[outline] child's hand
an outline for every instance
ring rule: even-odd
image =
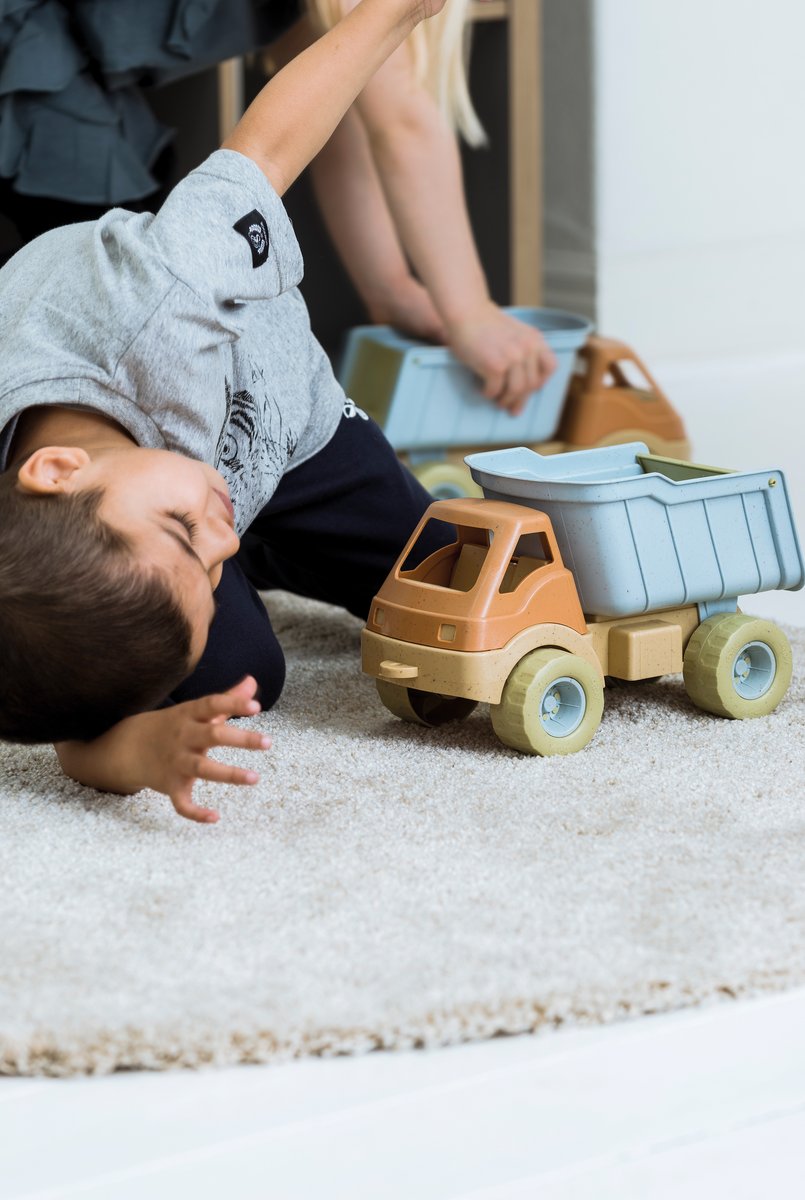
[[[529,394],[545,384],[556,367],[556,358],[539,331],[514,318],[489,301],[480,309],[460,321],[453,323],[449,330],[449,345],[454,354],[481,378],[484,395],[515,416],[522,412]]]
[[[198,778],[236,785],[253,785],[260,777],[253,771],[208,759],[208,752],[215,747],[230,746],[253,750],[264,750],[271,746],[271,738],[254,731],[227,725],[229,718],[251,716],[261,711],[259,703],[255,698],[256,682],[252,677],[247,677],[226,692],[183,703],[151,715],[161,718],[149,745],[148,786],[169,796],[177,813],[186,818],[203,823],[215,823],[219,817],[218,812],[195,804],[192,797],[193,787]]]
[[[130,795],[146,787],[168,795],[179,815],[203,823],[215,823],[219,813],[193,803],[192,792],[196,780],[203,779],[238,785],[252,785],[260,778],[255,772],[211,760],[206,756],[214,747],[229,746],[252,750],[265,750],[271,745],[271,739],[257,732],[227,725],[228,718],[252,716],[261,710],[255,697],[257,681],[248,676],[228,691],[151,712],[140,713],[125,719],[92,742],[62,742],[55,746],[62,767],[66,774],[81,783],[99,790]]]

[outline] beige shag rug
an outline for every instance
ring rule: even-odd
[[[297,1055],[441,1044],[571,1022],[597,1022],[805,983],[805,631],[790,630],[795,652],[795,684],[770,719],[730,723],[693,710],[678,678],[609,691],[603,724],[588,749],[570,758],[528,759],[500,746],[482,706],[463,724],[432,731],[404,724],[385,712],[359,668],[359,623],[338,610],[276,593],[268,602],[290,661],[286,691],[278,709],[255,720],[275,736],[256,788],[215,793],[222,821],[211,828],[182,821],[156,793],[121,799],[85,790],[62,778],[52,750],[0,748],[0,1072],[55,1074],[266,1061]]]

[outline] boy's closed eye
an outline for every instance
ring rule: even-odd
[[[198,531],[198,523],[187,513],[175,512],[171,511],[168,515],[180,524],[186,529],[190,543],[194,545]]]
[[[192,535],[182,521],[177,522],[182,525],[187,536],[183,536],[171,525],[162,526],[163,530],[196,562],[206,571],[204,565],[193,547],[192,540]],[[172,514],[171,515],[171,520],[177,520]]]

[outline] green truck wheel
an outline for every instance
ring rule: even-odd
[[[412,472],[426,490],[436,499],[449,499],[482,495],[482,489],[475,484],[468,468],[464,465],[444,460],[428,460],[413,467]]]
[[[766,716],[776,708],[790,685],[792,670],[792,657],[790,645],[784,633],[772,622],[738,613],[715,615],[702,622],[691,637],[684,655],[683,677],[686,690],[693,703],[703,710],[726,717],[739,719]]]
[[[531,652],[520,661],[508,677],[499,704],[490,707],[492,723],[496,734],[504,744],[525,753],[547,756],[573,753],[583,748],[591,739],[599,726],[603,711],[603,682],[593,666],[580,657],[559,649],[542,649]]]

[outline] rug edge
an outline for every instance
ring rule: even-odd
[[[393,1022],[373,1028],[334,1026],[313,1030],[295,1029],[280,1033],[262,1028],[228,1033],[208,1029],[189,1038],[186,1029],[139,1030],[131,1026],[67,1039],[38,1028],[8,1036],[0,1031],[0,1076],[64,1078],[108,1074],[123,1070],[165,1071],[179,1069],[201,1069],[288,1062],[299,1058],[350,1056],[381,1050],[431,1049],[553,1029],[616,1024],[620,1021],[788,991],[805,983],[805,970],[781,984],[777,972],[751,977],[739,984],[721,983],[701,990],[683,984],[649,983],[623,996],[606,998],[599,993],[570,1002],[568,997],[511,1001],[495,1007],[480,1002],[398,1023]]]

